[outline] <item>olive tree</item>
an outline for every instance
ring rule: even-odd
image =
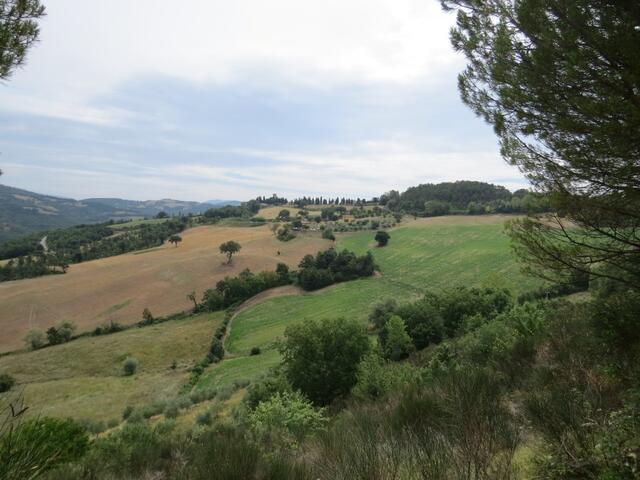
[[[230,264],[232,260],[232,256],[241,250],[241,245],[237,242],[231,240],[223,243],[219,246],[219,250],[221,254],[226,254],[227,258],[227,264]]]

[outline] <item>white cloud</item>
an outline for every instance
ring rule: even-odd
[[[440,71],[452,67],[456,60],[448,41],[448,29],[453,19],[441,11],[437,2],[421,0],[233,0],[185,0],[178,2],[163,0],[110,0],[106,1],[50,0],[46,3],[48,15],[42,22],[41,42],[31,53],[27,67],[16,75],[11,82],[54,98],[66,99],[107,93],[121,82],[140,76],[161,74],[196,82],[231,82],[257,71],[269,71],[288,82],[330,85],[340,82],[411,82],[417,79],[436,79]]]
[[[5,164],[7,181],[14,179],[27,188],[66,196],[118,196],[142,199],[171,196],[184,199],[233,198],[247,199],[263,193],[358,195],[376,195],[389,188],[402,189],[419,183],[466,179],[491,181],[516,177],[513,183],[500,182],[517,188],[519,175],[500,158],[497,147],[472,152],[442,140],[450,137],[431,125],[418,134],[409,120],[424,121],[416,108],[403,117],[405,97],[418,90],[425,109],[431,108],[427,100],[430,88],[462,67],[462,59],[451,50],[448,32],[454,17],[442,12],[436,0],[182,0],[46,0],[48,15],[43,21],[41,42],[30,53],[27,66],[0,90],[0,108],[11,120],[16,112],[82,122],[92,127],[96,138],[86,139],[84,129],[75,134],[70,126],[68,139],[55,147],[46,139],[37,151],[31,151],[27,140],[17,140],[11,153],[30,162]],[[234,86],[247,83],[265,86],[264,91],[284,90],[290,95],[319,88],[339,90],[346,86],[367,99],[348,111],[348,118],[321,118],[317,132],[329,130],[326,125],[339,125],[342,145],[305,146],[293,132],[290,145],[284,134],[277,150],[250,149],[252,139],[232,150],[237,140],[233,127],[241,131],[243,118],[217,136],[207,136],[206,125],[183,125],[179,119],[191,118],[189,108],[216,85]],[[128,81],[155,79],[161,75],[194,85],[194,96],[158,115],[153,105],[125,97],[117,106],[112,103]],[[185,154],[184,162],[169,166],[154,163],[154,152],[145,150],[145,145],[152,144]],[[146,126],[134,140],[104,127],[126,123],[134,114]],[[253,158],[252,167],[241,169],[231,161],[219,162],[225,153]],[[367,131],[369,111],[379,119],[391,115],[383,130]],[[361,141],[382,131],[390,137]],[[331,140],[314,137],[314,145]],[[118,159],[130,162],[126,167],[118,166]],[[131,133],[141,127],[130,121]],[[189,131],[189,144],[180,134]],[[247,118],[248,123],[270,120]],[[11,132],[5,131],[6,140],[11,144]],[[309,120],[310,131],[317,124]]]

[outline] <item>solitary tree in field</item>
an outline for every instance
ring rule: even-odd
[[[168,240],[170,242],[168,243],[173,243],[176,248],[179,242],[180,243],[182,240],[181,236],[174,234],[175,235],[171,235]]]
[[[383,247],[387,245],[390,238],[390,236],[388,232],[384,231],[378,231],[375,236],[374,238],[377,242],[379,247]]]
[[[227,255],[227,264],[231,263],[233,255],[240,251],[241,245],[237,242],[231,240],[223,243],[219,247],[220,253]]]
[[[549,0],[440,0],[445,9],[457,11],[457,24],[451,35],[453,47],[467,57],[467,68],[460,74],[458,83],[463,101],[494,127],[500,141],[502,154],[508,162],[518,167],[539,190],[551,194],[555,210],[563,213],[565,220],[555,215],[543,220],[531,218],[511,222],[510,232],[517,249],[531,271],[554,280],[569,280],[577,273],[615,280],[640,289],[640,90],[640,10],[637,1]]]

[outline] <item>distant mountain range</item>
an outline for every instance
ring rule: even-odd
[[[205,203],[168,199],[141,201],[127,200],[116,198],[94,198],[79,200],[44,195],[0,184],[0,242],[35,232],[56,228],[62,228],[84,223],[96,223],[111,220],[121,220],[139,217],[152,217],[163,211],[170,215],[202,213],[209,208],[227,205],[237,205],[242,202],[230,200],[211,200]]]
[[[211,205],[215,207],[230,206],[236,206],[241,205],[242,201],[232,200],[226,200],[214,199],[212,200],[208,200],[204,203]]]

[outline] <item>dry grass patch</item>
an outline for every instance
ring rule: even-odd
[[[191,229],[182,234],[183,241],[178,248],[168,244],[145,252],[138,252],[72,265],[67,274],[0,283],[0,324],[3,334],[0,340],[0,351],[14,350],[23,347],[23,338],[31,328],[47,328],[61,321],[73,321],[80,331],[90,330],[103,323],[111,321],[128,324],[140,321],[143,308],[149,308],[155,316],[166,315],[190,308],[186,294],[194,290],[199,295],[227,275],[236,275],[246,268],[257,271],[274,269],[278,262],[285,262],[294,268],[303,256],[327,247],[331,243],[321,239],[318,234],[304,234],[289,242],[284,243],[277,240],[267,226],[252,228],[204,226]],[[229,240],[238,241],[243,247],[231,266],[223,265],[223,257],[218,250],[218,245]]]

